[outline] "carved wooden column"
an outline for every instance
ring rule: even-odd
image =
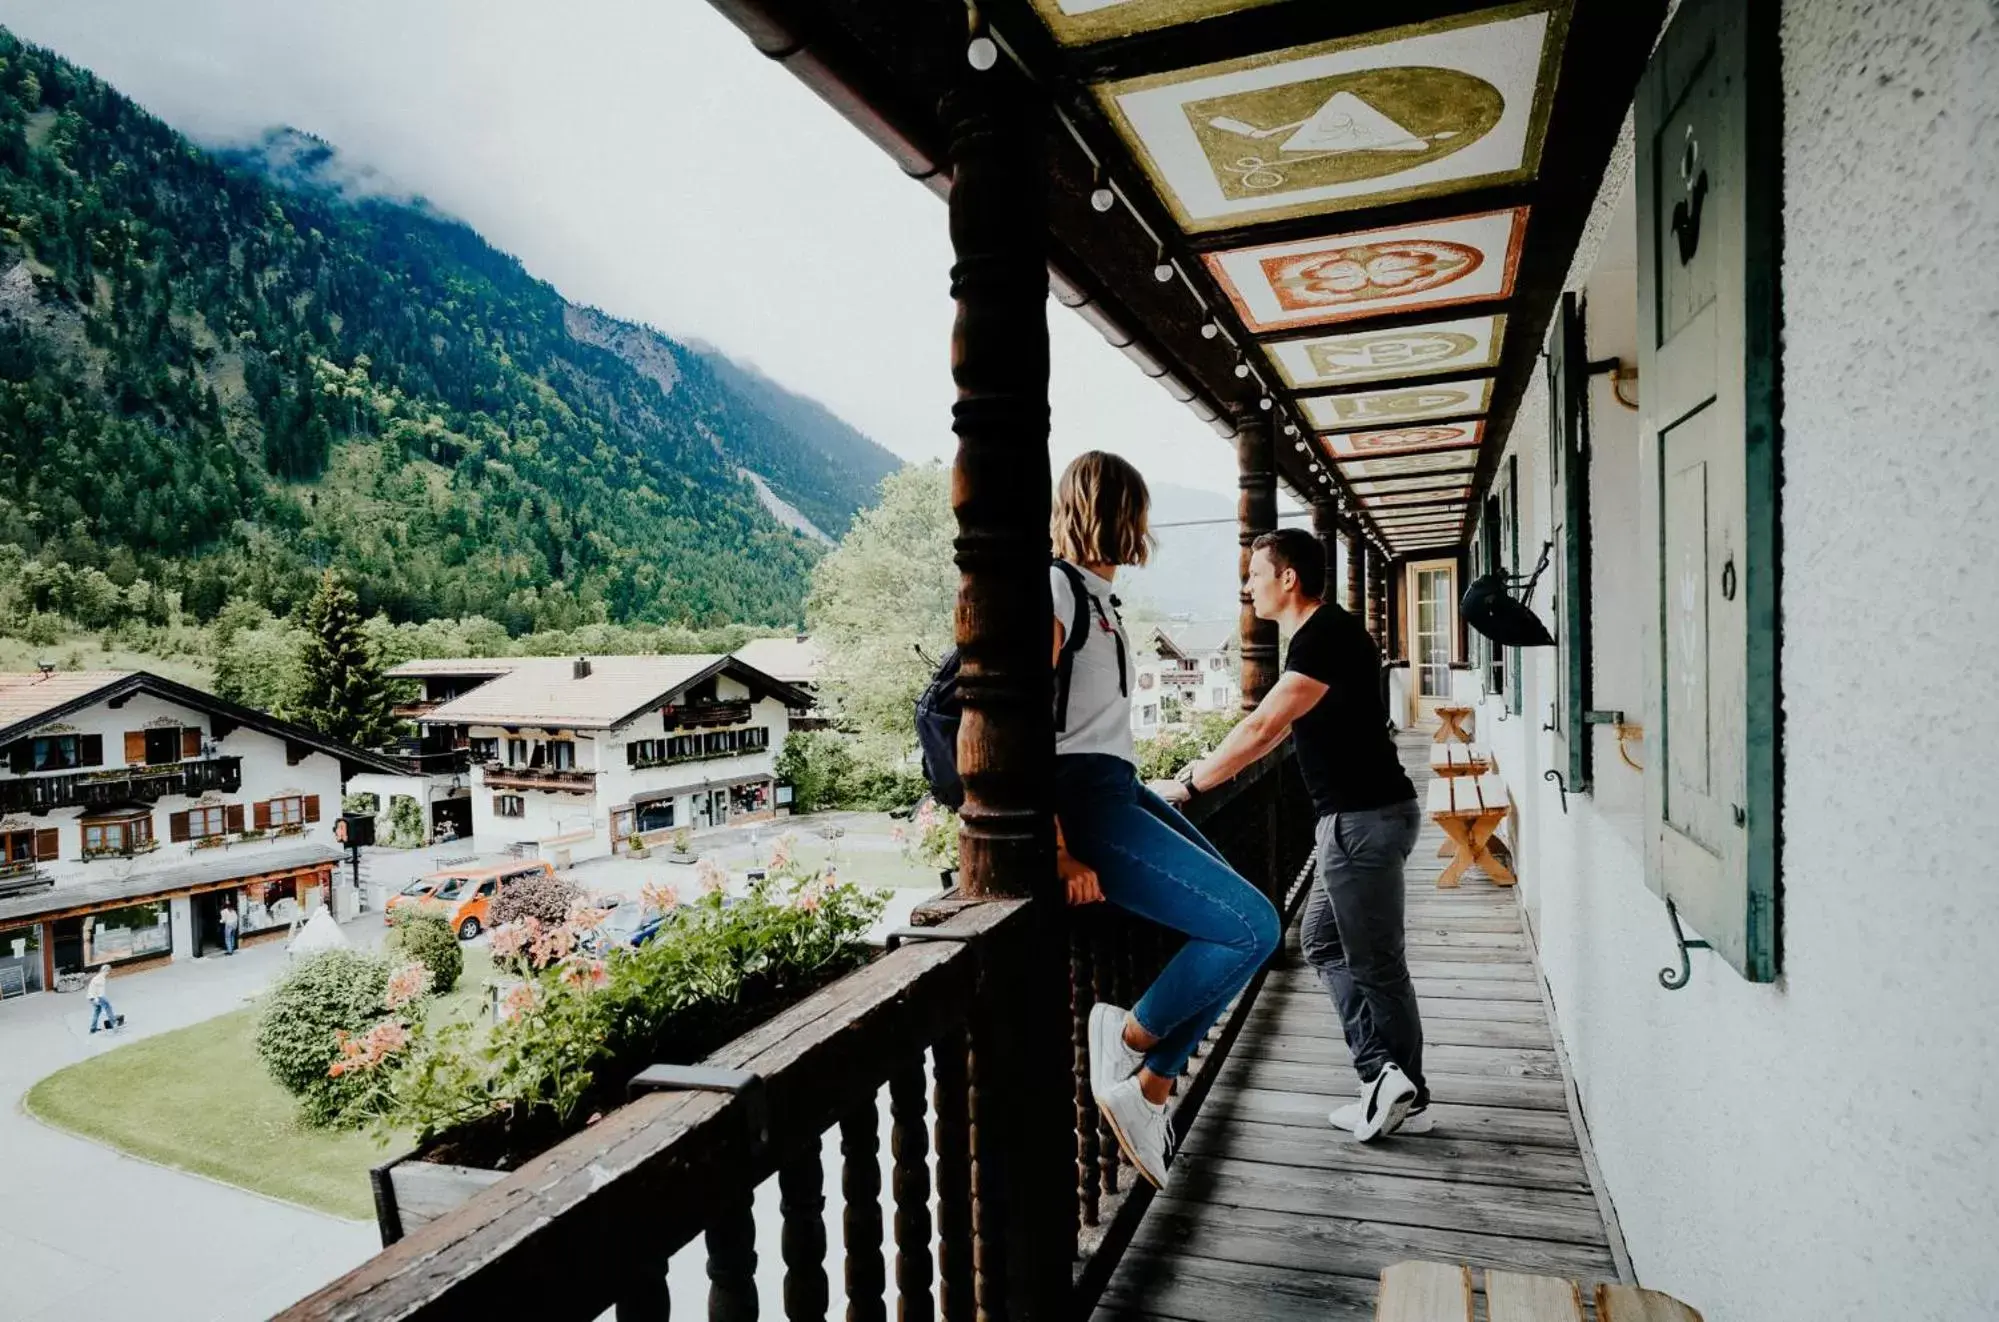
[[[1350,526],[1342,534],[1346,558],[1345,584],[1342,603],[1348,611],[1359,617],[1363,612],[1362,540]]]
[[[1382,615],[1380,607],[1381,589],[1384,583],[1382,558],[1379,553],[1370,548],[1363,548],[1365,628],[1386,656],[1385,640],[1382,629]]]
[[[1242,667],[1242,709],[1253,710],[1276,682],[1278,671],[1278,646],[1276,622],[1258,620],[1250,604],[1247,581],[1254,539],[1276,528],[1276,477],[1272,430],[1268,415],[1259,412],[1238,419],[1237,448],[1239,479],[1239,540],[1240,640]]]
[[[1047,110],[1010,63],[979,73],[964,63],[961,46],[952,53],[959,79],[941,106],[951,139],[950,232],[954,249],[953,428],[959,443],[952,476],[960,582],[956,620],[963,711],[957,751],[967,797],[961,812],[961,885],[973,897],[1032,897],[1012,939],[989,947],[971,1017],[970,1138],[974,1287],[981,1312],[1022,1322],[1056,1319],[1065,1312],[1076,1242],[1072,1072],[1068,1044],[1066,911],[1054,867],[1051,792],[1054,735],[1049,641],[1053,611],[1048,583],[1050,482],[1044,133]]]
[[[1325,560],[1324,599],[1338,601],[1339,550],[1341,531],[1341,522],[1336,506],[1330,498],[1313,502],[1312,513],[1313,531],[1320,544]]]

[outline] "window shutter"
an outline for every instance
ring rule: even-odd
[[[1593,786],[1593,731],[1585,719],[1592,699],[1590,540],[1588,458],[1589,442],[1587,340],[1583,303],[1574,293],[1564,295],[1547,347],[1550,412],[1550,490],[1556,546],[1554,552],[1556,596],[1557,682],[1552,704],[1557,737],[1565,742],[1568,758],[1568,789],[1587,794]]]
[[[1685,0],[1648,67],[1636,100],[1639,247],[1641,544],[1653,550],[1657,609],[1648,612],[1646,878],[1730,965],[1751,981],[1772,981],[1778,973],[1778,897],[1777,470],[1781,96],[1776,5],[1769,0]]]
[[[305,823],[314,823],[320,821],[320,798],[316,795],[305,795],[303,801],[303,814]]]
[[[254,828],[260,830],[268,830],[271,825],[271,804],[267,801],[259,801],[254,804]]]
[[[189,814],[183,811],[171,813],[169,817],[169,836],[171,842],[182,842],[190,839]]]
[[[202,738],[202,731],[197,728],[183,728],[181,732],[181,755],[183,759],[200,757]]]
[[[79,740],[79,765],[87,767],[92,766],[101,766],[103,762],[103,736],[99,734],[84,734]]]
[[[45,828],[36,830],[34,836],[34,856],[37,861],[55,861],[59,858],[60,842],[59,828]]]
[[[241,833],[244,829],[244,815],[243,806],[239,804],[234,804],[225,806],[225,831],[233,833]]]
[[[146,735],[144,730],[124,732],[124,761],[128,764],[144,764],[146,760]]]

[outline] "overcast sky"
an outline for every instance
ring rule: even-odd
[[[0,22],[92,70],[177,128],[205,142],[236,141],[282,123],[322,136],[347,156],[465,220],[571,299],[713,344],[821,401],[902,457],[949,459],[949,249],[944,206],[699,0],[3,0]],[[1060,305],[1051,304],[1055,463],[1095,446],[1127,454],[1153,479],[1232,494],[1233,449]]]

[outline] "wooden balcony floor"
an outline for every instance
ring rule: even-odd
[[[1095,1318],[1370,1320],[1379,1271],[1392,1262],[1416,1257],[1598,1280],[1618,1277],[1570,1115],[1551,1027],[1522,930],[1515,895],[1472,871],[1458,891],[1436,889],[1442,832],[1427,821],[1408,868],[1408,954],[1422,1010],[1435,1125],[1431,1133],[1362,1145],[1330,1127],[1326,1114],[1358,1093],[1332,1003],[1299,954],[1296,924],[1183,1146],[1168,1194],[1154,1200],[1106,1290]],[[1428,778],[1428,736],[1402,738],[1399,751],[1420,791]]]

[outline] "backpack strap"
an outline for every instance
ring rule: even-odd
[[[1092,595],[1091,602],[1105,630],[1111,633],[1115,643],[1119,677],[1119,692],[1121,697],[1129,697],[1129,686],[1127,668],[1127,660],[1123,636],[1121,632],[1121,616],[1114,625],[1111,618],[1106,614],[1103,604]],[[1114,612],[1119,602],[1113,595],[1112,606]]]
[[[1066,629],[1056,668],[1055,729],[1059,732],[1065,730],[1074,659],[1086,642],[1092,598],[1083,582],[1080,570],[1060,558],[1054,558],[1051,563],[1061,570],[1069,584],[1074,602],[1073,616]]]

